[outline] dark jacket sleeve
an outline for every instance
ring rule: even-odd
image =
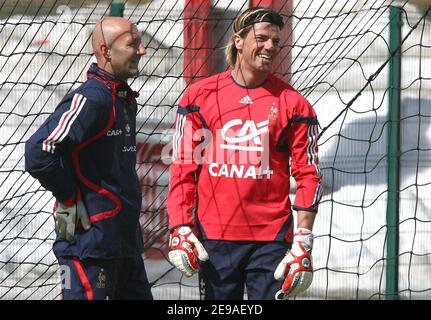
[[[68,95],[59,105],[55,111],[30,138],[25,145],[25,169],[30,175],[39,180],[42,186],[53,193],[58,201],[62,201],[69,199],[75,195],[77,188],[77,179],[73,168],[72,159],[72,151],[89,137],[101,130],[106,124],[109,118],[109,98],[97,89],[85,90]]]

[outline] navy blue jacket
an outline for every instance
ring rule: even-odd
[[[53,249],[56,256],[76,256],[80,258],[121,258],[135,256],[142,253],[143,247],[139,220],[142,196],[139,180],[135,171],[136,161],[136,116],[137,108],[136,101],[137,93],[132,91],[126,82],[117,80],[110,74],[93,64],[87,74],[88,80],[75,90],[65,96],[54,112],[32,136],[25,144],[25,168],[34,178],[38,179],[42,186],[53,193],[57,201],[67,202],[75,198],[79,190],[93,226],[87,231],[78,227],[75,234],[75,240],[71,242],[57,238]]]

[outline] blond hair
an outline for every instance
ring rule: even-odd
[[[246,10],[237,17],[234,21],[232,26],[233,30],[233,34],[229,40],[225,49],[226,59],[227,62],[230,67],[234,67],[236,62],[237,56],[237,51],[234,40],[236,36],[240,36],[242,38],[246,37],[248,33],[252,27],[255,23],[268,22],[276,25],[282,28],[284,24],[281,15],[268,7],[253,7]]]

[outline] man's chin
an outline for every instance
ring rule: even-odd
[[[272,62],[271,63],[267,63],[263,64],[262,68],[266,70],[264,71],[268,71],[272,69],[273,64]]]
[[[257,69],[261,72],[270,72],[272,69],[272,65],[262,65]]]
[[[134,69],[130,70],[126,73],[125,72],[122,78],[123,79],[127,79],[137,77],[140,75],[139,71],[138,69],[132,70]]]

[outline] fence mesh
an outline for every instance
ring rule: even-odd
[[[402,11],[401,127],[399,241],[399,297],[405,299],[431,299],[431,249],[429,243],[431,227],[431,37],[430,7],[423,1],[335,1],[287,0],[276,1],[280,10],[291,8],[284,18],[291,21],[279,64],[290,64],[290,69],[276,68],[276,74],[285,78],[311,102],[319,118],[321,132],[319,144],[325,191],[314,228],[315,240],[313,255],[315,272],[312,286],[298,299],[384,299],[387,238],[387,145],[388,115],[389,7],[396,4]],[[92,29],[98,19],[110,14],[110,1],[0,0],[0,299],[58,299],[60,294],[59,268],[51,249],[55,237],[52,213],[53,197],[24,171],[24,143],[54,109],[64,95],[85,81],[85,72],[93,60],[90,39]],[[249,1],[212,1],[208,12],[203,17],[199,8],[185,19],[185,1],[125,1],[124,16],[138,25],[147,52],[141,62],[141,75],[130,81],[132,88],[139,92],[137,169],[143,192],[141,224],[146,245],[143,253],[154,296],[158,299],[199,299],[198,277],[184,278],[167,261],[167,227],[166,200],[169,172],[162,150],[169,141],[177,103],[189,83],[186,54],[203,60],[209,66],[209,73],[226,70],[222,49],[231,33],[231,23],[238,13],[250,5]],[[211,48],[191,48],[184,40],[184,24],[190,21],[205,22],[211,36]],[[200,78],[199,69],[194,76]]]

